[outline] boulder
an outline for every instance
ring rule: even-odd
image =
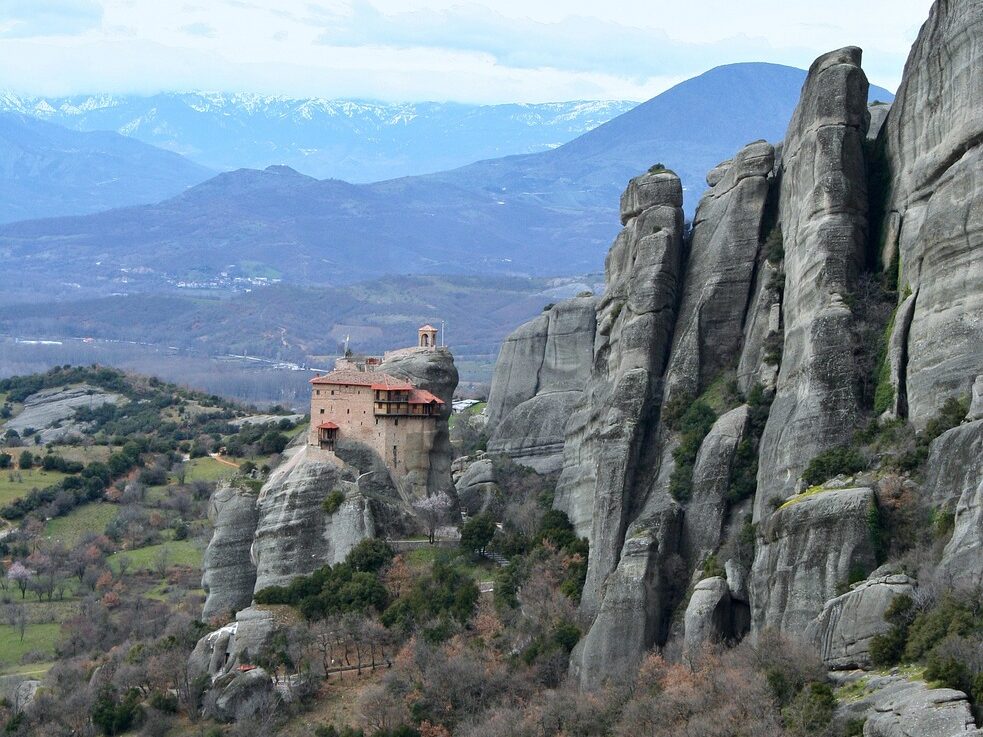
[[[506,339],[497,361],[488,403],[489,451],[504,454],[543,473],[557,471],[562,464],[562,450],[570,414],[580,400],[592,367],[596,322],[596,297],[581,297],[556,304],[543,314],[522,326]]]
[[[915,581],[904,574],[890,574],[869,579],[857,585],[847,592],[826,602],[817,618],[807,626],[805,638],[815,644],[825,665],[832,669],[869,668],[871,664],[870,647],[872,639],[877,635],[887,632],[891,626],[883,617],[886,611],[897,596],[914,594]]]
[[[363,539],[375,536],[375,524],[370,504],[356,484],[342,480],[343,471],[332,453],[310,446],[305,446],[291,458],[276,468],[260,492],[257,502],[258,519],[251,554],[256,567],[255,592],[272,585],[285,585],[298,575],[305,575],[326,564],[333,565],[343,561],[351,549]],[[323,508],[324,499],[334,490],[342,491],[345,497],[339,508],[329,515]]]
[[[242,670],[232,671],[216,679],[206,699],[206,715],[220,722],[240,722],[251,718],[267,710],[275,697],[272,680],[269,674],[262,667],[252,667]]]
[[[250,552],[258,520],[257,495],[247,487],[241,488],[228,482],[223,482],[214,491],[209,502],[208,517],[213,527],[213,534],[204,555],[202,580],[201,584],[207,595],[201,619],[206,622],[215,617],[234,613],[248,606],[251,602],[256,579],[256,568],[251,559]]]
[[[668,206],[674,208],[681,208],[683,204],[682,185],[677,175],[668,169],[653,170],[631,180],[621,198],[621,222],[623,226],[649,208],[659,206]]]
[[[866,707],[863,737],[978,737],[983,731],[976,729],[971,708],[964,692],[946,688],[930,688],[922,681],[911,681],[895,674],[884,677],[871,677],[867,683],[867,693],[858,706]]]
[[[897,95],[879,136],[884,168],[891,174],[886,195],[882,264],[899,266],[898,292],[919,294],[910,323],[903,388],[910,421],[921,429],[947,399],[967,394],[983,363],[983,214],[983,48],[979,41],[983,31],[983,7],[978,2],[935,2],[911,50]]]
[[[472,515],[476,515],[488,510],[490,506],[497,501],[501,493],[496,480],[494,465],[490,458],[483,458],[470,464],[459,478],[456,484],[457,495],[462,508]]]
[[[861,49],[849,47],[820,56],[811,67],[784,142],[779,206],[784,245],[785,285],[783,301],[784,344],[775,396],[760,445],[759,475],[754,513],[756,521],[766,517],[771,500],[789,495],[810,459],[822,451],[849,441],[861,414],[852,336],[853,314],[847,303],[865,260],[864,250],[868,232],[866,175],[863,144],[868,124],[867,100],[868,82],[861,68]]]
[[[785,633],[800,636],[829,600],[858,572],[865,574],[877,566],[868,515],[875,504],[875,493],[871,488],[825,489],[795,497],[773,513],[760,526],[750,583],[752,633],[774,627]]]
[[[731,605],[731,597],[727,582],[723,577],[712,577],[701,580],[695,587],[685,611],[684,620],[684,652],[695,653],[707,642],[723,642],[733,637]]]
[[[270,642],[276,628],[272,612],[258,607],[250,607],[237,613],[235,621],[204,636],[197,643],[188,660],[188,670],[191,681],[206,674],[214,682],[217,678],[235,671],[241,666],[253,665],[256,658]]]

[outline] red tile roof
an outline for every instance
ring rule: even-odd
[[[310,380],[310,383],[320,385],[342,385],[371,387],[375,384],[403,384],[405,381],[382,372],[360,371],[348,369],[337,369],[323,376],[316,377]]]
[[[443,401],[428,391],[421,389],[413,389],[410,394],[409,400],[409,404],[425,404],[436,403],[440,405],[444,405]]]
[[[339,429],[339,425],[333,422],[328,421],[318,425],[316,429]]]
[[[406,382],[393,384],[387,383],[376,383],[371,385],[372,390],[399,391],[413,391],[413,386]]]

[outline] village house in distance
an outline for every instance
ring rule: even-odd
[[[385,353],[384,358],[347,356],[337,359],[334,372],[312,378],[311,413],[309,445],[334,453],[338,444],[348,442],[359,443],[374,450],[396,478],[405,477],[411,470],[420,470],[421,461],[429,457],[444,404],[442,400],[429,391],[415,386],[407,380],[386,373],[382,368],[383,362],[413,353],[444,351],[438,344],[438,330],[429,324],[418,329],[418,346]]]

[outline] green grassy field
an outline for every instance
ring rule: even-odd
[[[75,446],[71,445],[58,445],[56,446],[48,446],[52,452],[68,460],[80,462],[86,464],[96,461],[106,461],[113,450],[107,445],[92,445],[88,446],[80,445]]]
[[[58,540],[67,547],[72,548],[88,533],[103,534],[108,523],[114,519],[119,510],[118,506],[105,502],[94,502],[74,509],[66,516],[50,520],[46,525],[44,535],[52,540]]]
[[[63,473],[38,469],[23,470],[17,469],[6,469],[0,472],[0,505],[7,504],[25,495],[35,488],[43,488],[59,482],[67,476]],[[19,454],[19,449],[14,449],[15,464]]]
[[[130,561],[129,573],[134,573],[140,571],[153,571],[156,567],[161,549],[167,549],[167,567],[181,566],[195,568],[200,568],[202,564],[203,552],[192,541],[172,541],[137,549],[115,553],[109,557],[108,562],[113,571],[118,573],[120,556],[126,556]]]
[[[407,551],[404,555],[408,566],[413,569],[421,571],[430,568],[438,556],[442,554],[454,556],[454,564],[463,572],[467,573],[476,581],[489,581],[493,579],[498,568],[493,562],[486,559],[476,562],[452,549],[441,548],[434,546],[429,546]]]
[[[32,624],[27,626],[22,640],[16,627],[8,625],[0,625],[0,672],[7,673],[12,669],[16,672],[42,670],[47,666],[37,663],[20,665],[20,659],[26,653],[36,651],[53,657],[55,644],[59,636],[60,624]]]
[[[185,482],[190,483],[194,481],[216,481],[220,479],[230,477],[236,473],[236,469],[230,466],[224,464],[210,457],[203,457],[190,460],[187,464]]]

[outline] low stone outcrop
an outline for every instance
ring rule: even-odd
[[[870,572],[877,566],[869,521],[870,510],[875,506],[875,494],[871,488],[826,489],[794,498],[769,516],[759,527],[759,537],[750,582],[752,628],[754,634],[771,627],[799,636],[822,610],[827,601],[836,596],[838,587],[845,585],[857,571]]]
[[[489,451],[507,454],[514,460],[544,473],[560,470],[567,422],[573,409],[579,402],[591,371],[596,325],[596,298],[590,296],[568,300],[555,305],[511,334],[504,343],[497,361],[488,402]]]
[[[42,390],[26,398],[21,413],[0,427],[3,433],[13,429],[23,436],[25,430],[33,429],[43,444],[58,442],[73,436],[81,436],[91,425],[75,421],[76,410],[83,408],[93,409],[108,404],[122,404],[130,401],[125,397],[85,383],[69,387],[59,387]]]
[[[785,290],[783,300],[784,345],[774,400],[761,442],[758,481],[754,512],[756,521],[767,516],[771,500],[789,495],[810,459],[822,451],[849,441],[861,413],[852,337],[853,314],[847,302],[862,268],[867,234],[867,191],[863,144],[868,125],[867,99],[868,82],[861,68],[861,49],[849,47],[820,56],[811,67],[783,145],[779,212],[784,244]]]
[[[908,57],[903,78],[879,138],[884,170],[888,173],[881,262],[887,268],[898,265],[898,292],[919,294],[910,322],[903,388],[909,419],[917,427],[922,428],[948,397],[967,394],[983,363],[983,270],[979,256],[983,243],[983,219],[979,214],[983,196],[983,94],[983,46],[978,42],[983,32],[983,6],[976,2],[935,2]]]
[[[724,642],[734,636],[732,618],[731,594],[726,579],[722,577],[711,577],[699,581],[695,587],[685,611],[684,620],[684,650],[688,653],[695,653],[706,643]]]
[[[838,707],[837,721],[844,722],[849,719],[864,720],[863,737],[979,737],[983,731],[975,728],[971,707],[965,694],[960,691],[944,688],[932,689],[923,682],[910,680],[900,675],[891,674],[883,676],[874,675],[862,677],[862,693],[860,698]]]
[[[971,402],[969,411],[966,418],[970,421],[983,419],[983,374],[976,377],[971,393]]]
[[[890,630],[890,624],[885,621],[884,614],[896,597],[903,595],[910,595],[914,592],[915,582],[904,574],[890,574],[869,579],[857,585],[848,592],[827,601],[819,615],[806,629],[805,638],[815,644],[825,665],[832,669],[866,668],[871,665],[870,648],[872,638]]]
[[[256,568],[255,592],[272,585],[284,585],[297,576],[308,574],[320,566],[340,563],[360,540],[375,536],[375,523],[370,504],[355,483],[343,480],[343,470],[330,453],[311,446],[306,446],[274,471],[260,492],[257,502],[258,518],[251,554]],[[334,490],[341,491],[345,497],[339,508],[329,515],[323,508],[323,501]]]
[[[229,672],[217,678],[205,700],[205,711],[207,716],[222,722],[241,722],[253,717],[269,708],[271,700],[275,698],[272,680],[267,671],[259,666],[246,670]]]
[[[243,665],[253,665],[256,658],[270,642],[276,628],[272,613],[267,609],[250,607],[237,613],[235,621],[206,635],[198,641],[188,660],[188,670],[191,681],[205,674],[214,680],[223,675],[233,672]]]
[[[223,482],[214,491],[209,502],[208,517],[213,527],[213,535],[204,555],[202,585],[207,594],[202,616],[203,621],[207,622],[214,617],[236,612],[250,605],[256,581],[256,568],[250,558],[250,552],[258,519],[257,494],[246,488],[239,488],[228,482]]]

